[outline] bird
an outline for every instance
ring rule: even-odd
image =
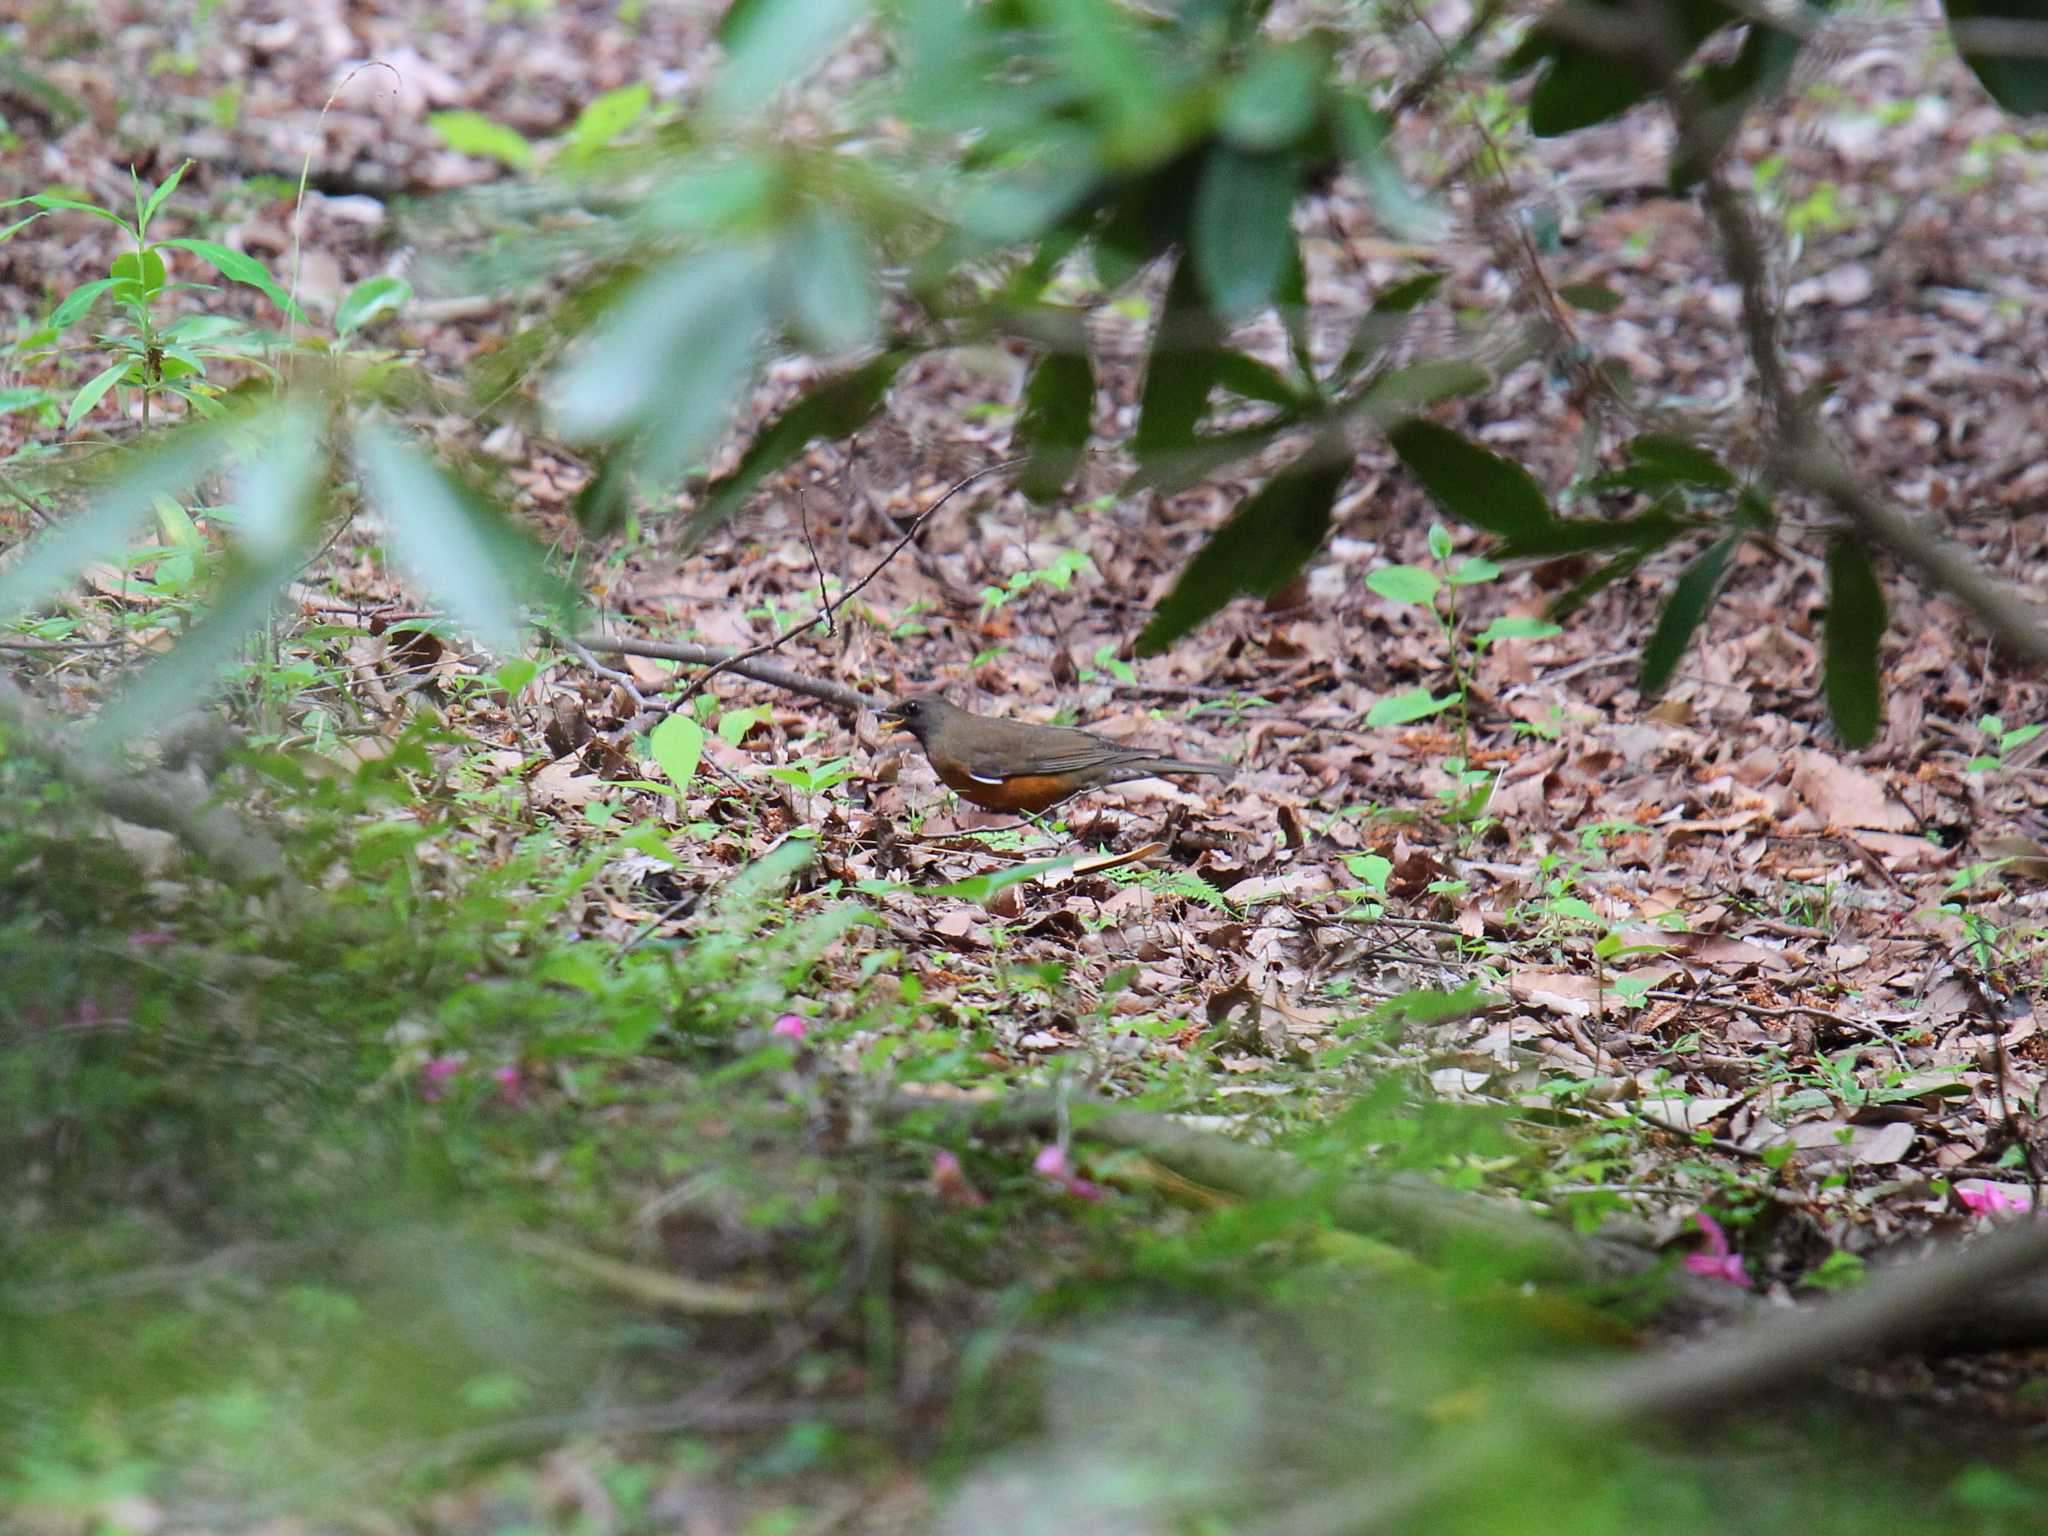
[[[975,715],[934,694],[906,697],[878,712],[883,724],[912,733],[942,782],[970,803],[992,811],[1034,816],[1085,790],[1161,775],[1201,774],[1230,778],[1236,770],[1229,764],[1159,755],[1079,728],[1044,725]]]

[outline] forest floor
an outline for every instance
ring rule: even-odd
[[[1069,722],[1239,769],[1232,780],[1147,781],[1066,805],[1057,830],[1013,829],[952,799],[905,738],[815,700],[726,675],[713,684],[701,769],[678,794],[652,762],[604,765],[552,749],[622,724],[688,669],[554,645],[519,692],[466,685],[502,663],[389,626],[420,613],[365,540],[343,537],[298,588],[282,648],[323,680],[292,717],[323,753],[356,765],[390,749],[423,699],[446,729],[424,774],[461,793],[420,800],[414,856],[431,884],[517,863],[536,828],[597,869],[545,892],[554,937],[655,948],[694,937],[736,872],[801,835],[816,851],[787,908],[800,919],[858,899],[864,925],[831,935],[807,980],[732,1026],[802,1038],[844,1063],[874,1058],[876,977],[912,1004],[932,1057],[971,1055],[974,1084],[931,1067],[894,1084],[942,1103],[996,1083],[1064,1081],[1116,1096],[1170,1091],[1212,1126],[1263,1139],[1345,1117],[1364,1081],[1392,1073],[1442,1107],[1478,1107],[1520,1139],[1497,1163],[1466,1143],[1431,1171],[1531,1199],[1582,1230],[1620,1221],[1652,1244],[1698,1248],[1702,1210],[1726,1225],[1754,1290],[1777,1299],[1852,1280],[1861,1256],[1918,1235],[1960,1232],[2032,1201],[2029,1140],[2048,1062],[2037,1019],[2041,884],[2048,871],[2043,684],[2003,664],[1952,601],[1890,578],[1883,733],[1853,754],[1830,738],[1821,678],[1824,524],[1798,504],[1744,551],[1669,692],[1642,700],[1634,667],[1678,564],[1657,560],[1598,594],[1552,637],[1474,644],[1492,619],[1536,615],[1582,571],[1526,566],[1460,589],[1455,632],[1367,585],[1390,562],[1429,566],[1434,508],[1384,445],[1361,451],[1323,556],[1272,602],[1235,604],[1159,659],[1134,660],[1130,640],[1187,558],[1247,489],[1225,478],[1168,499],[1122,496],[1116,456],[1092,457],[1070,502],[1036,508],[994,475],[963,490],[893,559],[900,532],[962,479],[1007,457],[1026,356],[991,345],[911,367],[855,439],[817,447],[698,548],[662,516],[604,542],[578,533],[570,506],[587,475],[522,402],[419,422],[452,450],[482,456],[516,511],[576,564],[602,634],[747,648],[787,628],[880,566],[858,597],[776,653],[797,670],[886,695],[933,690],[989,714]],[[664,103],[689,94],[711,57],[709,6],[438,4],[304,2],[280,7],[52,6],[12,39],[87,115],[67,128],[9,95],[5,194],[59,185],[118,208],[130,185],[195,161],[165,217],[287,272],[316,320],[365,277],[404,272],[422,294],[381,336],[427,376],[452,382],[507,343],[548,294],[435,291],[455,246],[482,239],[433,201],[512,174],[445,145],[428,114],[475,109],[536,139],[560,132],[596,93],[646,78]],[[2048,162],[1923,33],[1830,52],[1736,147],[1777,227],[1786,350],[1862,469],[2036,599],[2048,600],[2048,388]],[[1561,145],[1520,143],[1507,164],[1514,211],[1551,285],[1604,284],[1619,305],[1569,313],[1576,346],[1618,368],[1637,402],[1733,425],[1750,406],[1741,330],[1698,206],[1665,190],[1663,125],[1641,112]],[[1468,227],[1427,253],[1385,239],[1348,183],[1300,217],[1316,336],[1338,345],[1382,288],[1427,262],[1444,268],[1458,336],[1411,335],[1414,349],[1512,338],[1529,316],[1529,277],[1503,267],[1459,181],[1470,127],[1420,119],[1404,127],[1404,162]],[[1546,353],[1443,416],[1561,489],[1635,429]],[[150,558],[97,570],[57,639],[7,653],[9,671],[53,707],[83,713],[167,631]],[[652,1499],[699,1512],[689,1531],[816,1529],[916,1524],[930,1493],[911,1472],[805,1493],[805,1519],[772,1527],[745,1479],[670,1471]],[[497,1070],[507,1099],[603,1117],[556,1063],[442,1042],[432,1026],[386,1036],[384,1082],[405,1086]],[[70,215],[0,246],[0,313],[38,315],[117,253],[105,224]],[[1058,1262],[1065,1225],[1133,1196],[1130,1164],[1070,1165],[1064,1140],[1036,1177],[1073,1198],[1015,1237]],[[1141,297],[1098,312],[1099,424],[1130,423],[1148,314]],[[601,1529],[622,1496],[567,1447],[534,1462],[521,1508],[573,1504]],[[967,1212],[994,1178],[1031,1182],[1030,1150],[961,1168],[942,1152],[896,1193]],[[33,408],[0,415],[0,465],[121,434],[109,404],[67,437]],[[1468,677],[1467,714],[1373,729],[1366,711],[1390,693],[1451,687]],[[754,1239],[697,1214],[700,1276],[776,1269]],[[504,1484],[451,1485],[413,1517],[441,1530],[490,1528]],[[1472,986],[1477,1002],[1388,1028],[1387,999]],[[772,416],[817,370],[784,362],[743,409],[749,425]],[[88,346],[74,361],[0,379],[64,396],[100,367]],[[815,1447],[768,1435],[757,1482],[816,1471]],[[651,1215],[635,1241],[582,1241],[674,1260],[688,1245]],[[1139,858],[962,884],[1077,850]],[[1988,1395],[2022,1419],[2045,1409],[1997,1379]],[[761,1335],[749,1347],[793,1361],[817,1342]],[[1476,770],[1491,787],[1481,816],[1454,812]],[[660,1167],[631,1174],[644,1213],[666,1184]],[[28,512],[3,506],[0,542],[28,535]],[[655,828],[667,856],[618,837]],[[1453,526],[1457,560],[1484,542]]]

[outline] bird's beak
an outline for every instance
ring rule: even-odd
[[[900,707],[891,705],[877,712],[877,718],[886,727],[892,730],[906,729],[906,718]]]

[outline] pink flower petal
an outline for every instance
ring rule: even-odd
[[[498,1086],[500,1098],[507,1102],[517,1102],[522,1085],[522,1078],[519,1068],[515,1065],[506,1065],[492,1070],[491,1077]]]
[[[1733,1251],[1725,1231],[1719,1222],[1705,1212],[1696,1212],[1694,1219],[1706,1240],[1707,1246],[1704,1251],[1687,1255],[1682,1262],[1686,1271],[1706,1278],[1715,1279],[1746,1288],[1751,1284],[1742,1257]]]
[[[451,1057],[436,1057],[428,1060],[420,1069],[420,1097],[429,1102],[439,1101],[444,1095],[446,1082],[462,1069],[461,1058]]]
[[[1063,1180],[1071,1176],[1065,1149],[1056,1143],[1043,1147],[1036,1156],[1033,1163],[1033,1171],[1041,1176],[1056,1180]]]
[[[786,1013],[777,1019],[770,1029],[771,1037],[800,1040],[807,1036],[807,1024],[798,1014]]]
[[[1750,1285],[1743,1259],[1738,1255],[1716,1255],[1700,1253],[1686,1256],[1682,1263],[1689,1272],[1710,1279],[1715,1279],[1746,1288]]]
[[[2028,1211],[2031,1207],[2031,1196],[2029,1192],[1983,1181],[1971,1181],[1955,1186],[1954,1193],[1958,1202],[1974,1213],[1992,1216]]]

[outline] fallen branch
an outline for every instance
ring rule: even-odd
[[[1758,1298],[1740,1288],[1679,1269],[1661,1276],[1664,1322],[1682,1326],[1721,1324],[1706,1342],[1662,1352],[1617,1386],[1613,1366],[1587,1371],[1566,1394],[1572,1414],[1677,1413],[1727,1405],[1746,1392],[1763,1393],[1866,1354],[1907,1347],[1932,1356],[1965,1355],[2048,1344],[2048,1278],[2037,1272],[2048,1257],[2048,1220],[2018,1224],[1928,1258],[1876,1258],[1876,1276],[1863,1290],[1818,1304],[1762,1316]],[[904,1093],[890,1103],[893,1113],[951,1113],[985,1128],[1053,1136],[1065,1125],[1077,1139],[1137,1151],[1185,1180],[1242,1199],[1294,1199],[1319,1203],[1337,1227],[1387,1239],[1430,1263],[1479,1254],[1504,1272],[1555,1283],[1594,1284],[1643,1279],[1666,1264],[1657,1252],[1622,1238],[1580,1236],[1517,1201],[1453,1190],[1419,1177],[1358,1174],[1332,1176],[1305,1169],[1289,1156],[1155,1112],[1119,1108],[1093,1095],[1027,1092],[992,1101],[948,1102]],[[1659,1387],[1665,1371],[1675,1385]]]
[[[1184,1178],[1239,1198],[1319,1200],[1338,1227],[1387,1238],[1427,1261],[1475,1254],[1527,1278],[1581,1284],[1649,1276],[1664,1260],[1635,1244],[1576,1235],[1515,1201],[1456,1191],[1423,1179],[1404,1176],[1324,1175],[1304,1168],[1288,1155],[1188,1124],[1166,1114],[1120,1108],[1089,1094],[1024,1093],[985,1103],[952,1104],[907,1094],[894,1102],[897,1112],[959,1110],[988,1126],[1047,1134],[1068,1120],[1075,1137],[1140,1152]],[[1748,1311],[1754,1300],[1732,1287],[1679,1272],[1668,1277],[1679,1311],[1723,1317]]]
[[[662,642],[601,635],[576,635],[574,643],[596,654],[626,655],[721,667],[727,672],[852,710],[874,710],[886,701],[870,696],[851,686],[807,675],[775,662],[744,658],[742,653],[727,649],[680,642]]]
[[[286,873],[281,849],[265,828],[215,801],[202,778],[195,774],[137,768],[85,746],[24,690],[7,678],[0,677],[0,727],[6,727],[15,749],[30,754],[110,814],[127,821],[169,833],[217,874],[234,883],[271,884]]]
[[[2023,1222],[1938,1254],[1881,1271],[1862,1288],[1817,1307],[1793,1309],[1681,1347],[1562,1376],[1544,1397],[1566,1416],[1594,1423],[1623,1422],[1643,1416],[1670,1417],[1712,1412],[1814,1379],[1826,1370],[1888,1349],[1951,1343],[2003,1288],[2021,1283],[2048,1261],[2048,1221]]]

